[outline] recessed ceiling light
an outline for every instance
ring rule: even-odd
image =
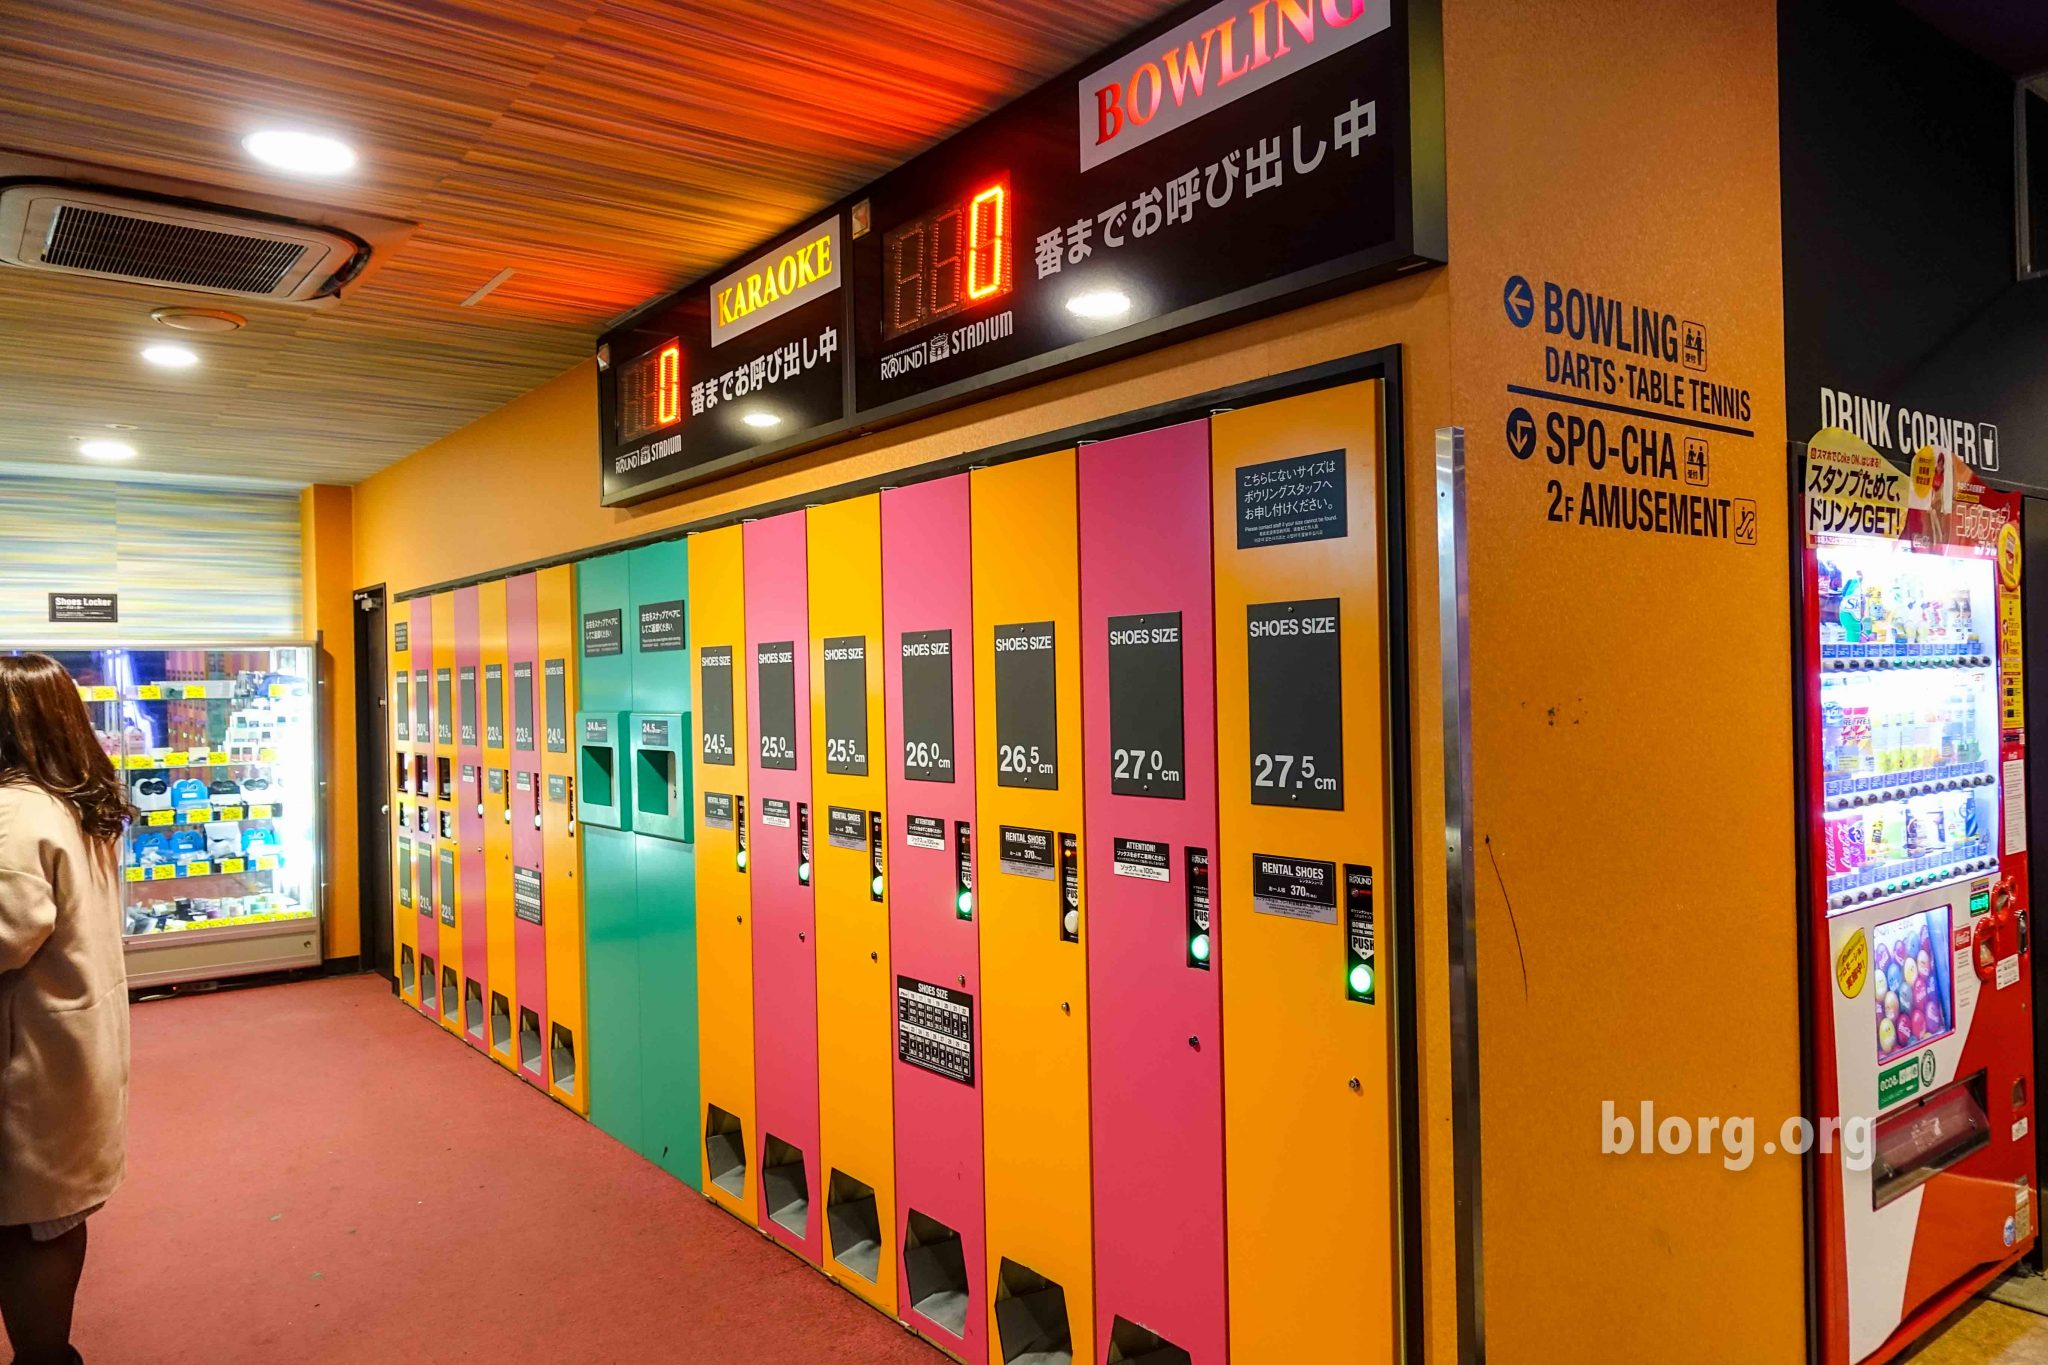
[[[246,318],[227,310],[183,307],[166,307],[154,310],[150,315],[155,322],[177,330],[202,333],[230,332],[245,326]]]
[[[256,160],[288,174],[314,176],[332,176],[344,174],[356,166],[356,154],[346,143],[327,135],[297,130],[267,129],[252,133],[243,140],[243,147]]]
[[[199,362],[199,354],[187,346],[167,343],[147,345],[141,352],[143,360],[154,366],[170,369],[181,369],[196,366]]]
[[[1067,309],[1077,316],[1089,319],[1106,319],[1120,316],[1128,312],[1131,306],[1131,299],[1121,291],[1113,289],[1100,289],[1087,291],[1070,297],[1066,302]]]
[[[107,439],[90,439],[80,442],[79,453],[90,459],[105,461],[124,461],[134,458],[138,451],[126,442]]]
[[[742,419],[747,425],[757,428],[769,428],[779,425],[781,421],[781,417],[773,413],[760,410],[754,410],[745,414]]]

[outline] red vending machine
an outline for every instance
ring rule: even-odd
[[[540,765],[538,584],[534,574],[525,574],[506,581],[508,653],[511,671],[511,799],[514,923],[514,1003],[516,1073],[524,1080],[545,1092],[547,1085],[545,1045],[549,1012],[547,991],[544,876],[543,782]]]
[[[1812,977],[1811,1070],[1816,1137],[1820,1326],[1825,1362],[1841,1365],[1892,1358],[2033,1247],[2036,1228],[2021,615],[2020,497],[1988,488],[1948,453],[1924,447],[1903,469],[1851,434],[1830,428],[1810,443],[1803,473],[1806,791]]]

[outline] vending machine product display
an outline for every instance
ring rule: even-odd
[[[527,573],[507,580],[508,700],[511,776],[515,1062],[519,1077],[545,1092],[548,1086],[547,1040],[550,1036],[548,922],[557,911],[556,897],[574,895],[575,886],[558,870],[550,877],[544,777],[541,762],[541,671],[538,580]]]
[[[978,830],[975,877],[983,962],[982,1037],[989,1317],[992,1358],[1095,1359],[1089,1136],[1087,944],[1090,924],[1083,839],[1080,626],[1074,451],[1068,449],[970,473]]]
[[[487,993],[487,1048],[493,1059],[516,1071],[516,963],[517,885],[514,872],[513,783],[510,759],[510,685],[507,583],[496,579],[478,586],[480,659],[484,896],[484,980]]]
[[[1848,432],[1828,429],[1808,443],[1803,471],[1806,788],[1813,1015],[1809,1032],[1818,1124],[1839,1124],[1842,1140],[1818,1153],[1821,1320],[1825,1359],[1836,1364],[1892,1359],[2036,1243],[2034,1123],[2019,496],[1986,487],[1962,461],[1928,446],[1902,468]]]
[[[458,923],[462,943],[458,1029],[465,1041],[480,1051],[488,1051],[485,985],[488,967],[485,837],[485,809],[480,687],[482,662],[481,609],[480,589],[473,585],[453,593],[455,629],[455,703],[457,758],[457,839]]]
[[[1221,1000],[1224,942],[1212,895],[1211,866],[1217,843],[1209,423],[1201,420],[1083,447],[1078,454],[1082,660],[1087,869],[1092,906],[1088,958],[1096,1334],[1114,1359],[1141,1360],[1156,1352],[1197,1365],[1218,1365],[1226,1358]]]
[[[432,668],[436,821],[434,853],[440,963],[438,1016],[444,1028],[459,1036],[462,1032],[461,978],[464,944],[463,912],[467,909],[464,893],[462,831],[459,821],[462,802],[458,781],[459,751],[456,740],[455,665],[458,649],[454,593],[440,593],[431,598],[433,625]]]
[[[315,654],[311,645],[230,644],[159,648],[65,644],[43,649],[72,674],[104,750],[125,782],[136,816],[119,845],[127,978],[132,986],[166,985],[317,965],[321,960],[321,898]]]
[[[417,922],[414,849],[417,838],[418,812],[424,807],[425,795],[415,786],[415,742],[413,735],[412,646],[412,615],[406,604],[398,604],[391,613],[390,661],[393,672],[389,709],[391,717],[393,829],[394,833],[392,913],[398,990],[401,1000],[415,1008],[419,1008],[419,933]]]
[[[584,1082],[586,1026],[584,940],[575,797],[575,752],[570,737],[570,720],[576,713],[576,599],[573,567],[559,566],[536,571],[540,706],[544,898],[548,1016],[546,1050],[547,1085],[551,1095],[578,1113],[588,1113],[588,1093]]]
[[[961,474],[881,493],[882,610],[887,742],[886,859],[890,898],[890,949],[895,995],[894,1081],[899,1315],[913,1331],[968,1365],[983,1365],[988,1355],[982,1084],[984,1080],[977,1003],[982,995],[974,858],[976,793],[970,476]]]
[[[432,597],[418,597],[411,600],[414,789],[416,800],[413,846],[415,927],[418,946],[419,982],[415,1003],[422,1013],[438,1019],[440,1011],[440,916],[437,893],[452,894],[452,889],[437,886],[437,846],[444,810],[437,781],[433,674],[435,622]]]
[[[748,873],[753,918],[754,1018],[760,1224],[763,1231],[806,1260],[819,1265],[818,1030],[816,947],[812,889],[814,848],[810,732],[809,673],[805,515],[801,510],[745,524],[746,703],[754,732],[749,756],[750,820]]]
[[[1366,381],[1219,414],[1212,419],[1219,842],[1213,877],[1223,933],[1222,1010],[1229,1334],[1233,1359],[1393,1363],[1400,1351],[1396,1153],[1397,1050],[1387,963],[1400,949],[1377,907],[1390,899],[1386,663],[1380,385]],[[1303,1255],[1305,1230],[1313,1230],[1320,1253]]]
[[[690,650],[696,683],[690,789],[700,794],[696,826],[697,976],[704,1193],[715,1203],[750,1225],[757,1223],[753,947],[748,869],[749,772],[752,749],[746,678],[734,673],[746,667],[743,529],[736,525],[689,538]]]

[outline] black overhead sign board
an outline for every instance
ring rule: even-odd
[[[603,502],[618,504],[1151,345],[1372,282],[1443,259],[1441,126],[1410,111],[1437,108],[1436,43],[1404,0],[1223,0],[1190,6],[1020,99],[862,190],[762,251],[648,308],[603,338],[601,392]]]

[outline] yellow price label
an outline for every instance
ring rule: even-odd
[[[166,864],[159,864],[148,869],[148,879],[152,881],[174,879],[178,874],[175,866]]]
[[[188,766],[189,755],[184,751],[173,751],[164,752],[157,760],[165,767]]]
[[[269,697],[275,699],[283,698],[289,695],[289,686],[284,684],[274,683],[269,685],[268,690]]]
[[[118,689],[112,686],[96,685],[90,689],[90,700],[97,701],[112,701],[118,699]]]
[[[211,765],[218,766],[225,766],[230,762],[229,755],[224,751],[211,751],[208,760]]]
[[[146,824],[152,826],[160,826],[172,823],[176,817],[174,811],[147,811],[144,818]]]
[[[156,760],[146,754],[131,754],[126,757],[124,761],[126,767],[130,769],[146,769],[156,765]]]
[[[233,874],[245,871],[246,865],[245,860],[237,858],[222,859],[219,865],[219,871],[224,874]]]
[[[184,871],[184,875],[191,877],[208,876],[214,870],[209,862],[201,861],[196,861],[189,864]]]
[[[247,808],[246,818],[253,819],[266,819],[273,818],[275,814],[275,807],[268,805],[253,805]]]
[[[268,871],[277,869],[278,861],[275,856],[263,856],[256,859],[256,866],[258,870]]]
[[[274,764],[277,760],[277,752],[271,748],[264,748],[258,750],[258,761],[264,764]]]
[[[145,869],[140,867],[129,867],[124,869],[124,879],[129,882],[139,882],[143,880],[145,875]]]
[[[191,683],[183,686],[182,691],[185,700],[205,699],[210,692],[206,683]]]
[[[155,684],[146,684],[138,686],[137,695],[139,700],[161,700],[163,695],[162,686]]]

